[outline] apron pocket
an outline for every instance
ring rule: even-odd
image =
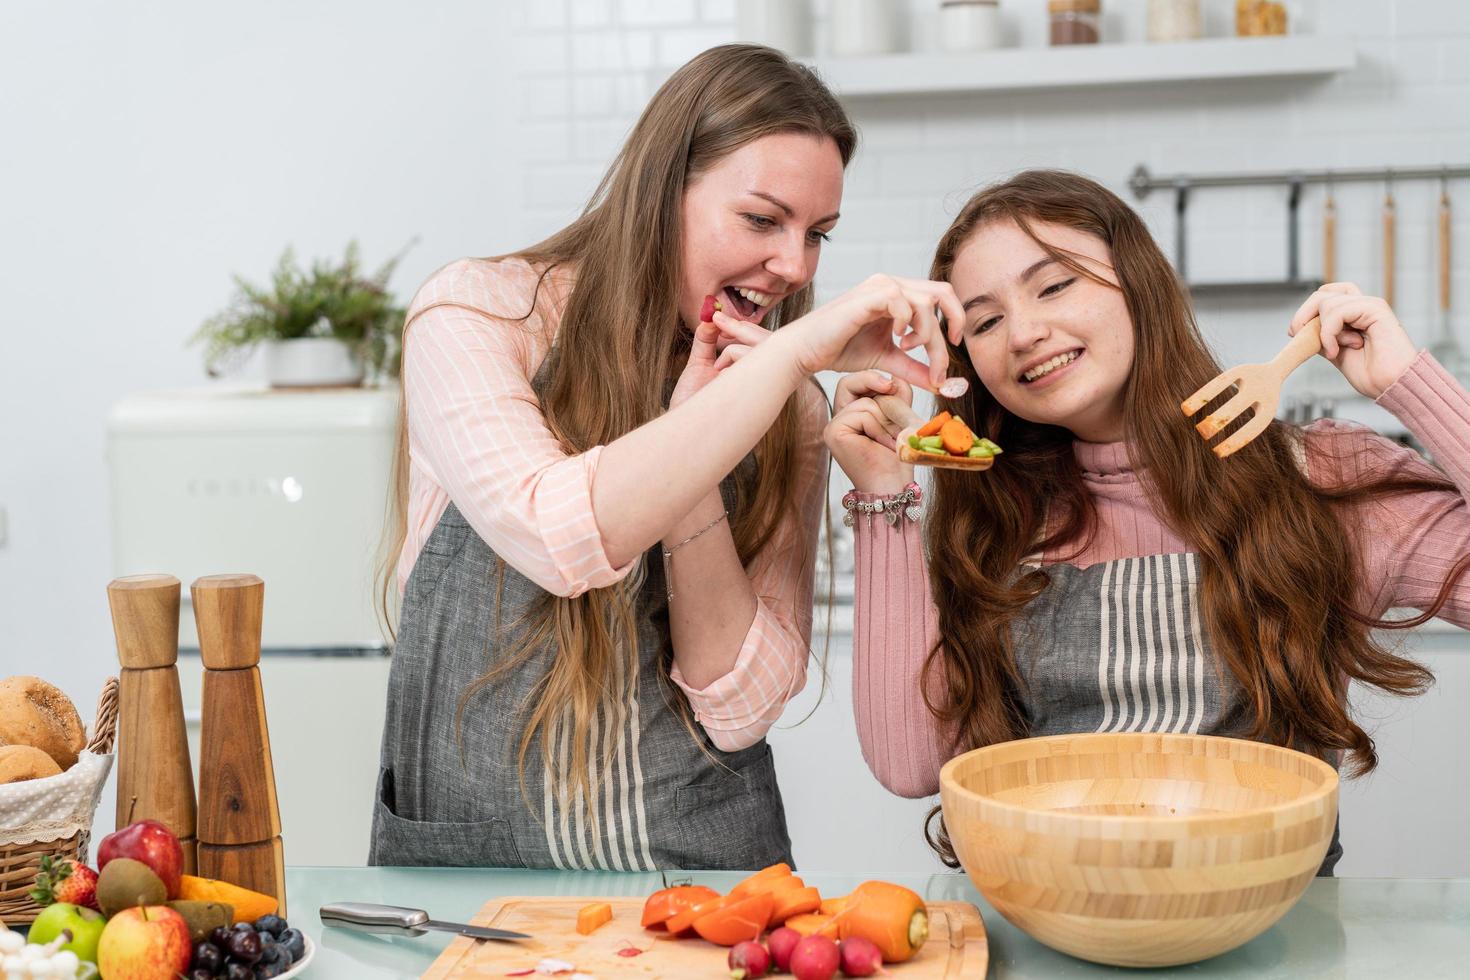
[[[675,819],[665,846],[675,867],[686,869],[720,869],[751,870],[782,862],[792,863],[783,805],[776,781],[773,759],[768,745],[762,745],[762,751],[750,762],[733,772],[717,767],[710,768],[699,781],[675,789]]]
[[[396,812],[392,770],[384,767],[380,771],[373,815],[369,865],[424,867],[524,867],[515,843],[509,822],[501,818],[472,822],[423,821],[406,819]]]

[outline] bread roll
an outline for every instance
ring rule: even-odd
[[[0,785],[61,774],[62,770],[49,754],[39,749],[26,745],[0,745]]]
[[[27,745],[41,750],[51,757],[62,770],[71,768],[85,744],[85,730],[75,707],[63,692],[38,677],[18,675],[0,681],[0,745]]]

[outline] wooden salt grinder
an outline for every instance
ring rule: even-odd
[[[181,840],[185,873],[196,873],[196,801],[177,665],[181,581],[170,575],[141,575],[114,579],[107,588],[120,666],[118,757],[116,825],[119,829],[136,820],[154,819],[163,823]]]
[[[278,915],[287,916],[283,848],[264,697],[259,668],[264,582],[253,574],[204,576],[190,587],[204,667],[198,835],[200,875],[220,879],[278,898]]]

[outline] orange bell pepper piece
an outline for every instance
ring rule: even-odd
[[[658,929],[664,927],[667,921],[679,913],[702,903],[720,898],[719,893],[709,887],[698,885],[684,885],[662,889],[652,894],[646,902],[642,913],[641,924],[644,928]]]
[[[718,945],[731,946],[746,940],[756,940],[764,931],[769,920],[774,903],[774,896],[768,892],[748,896],[695,919],[694,929],[703,938]]]
[[[678,935],[692,929],[697,919],[731,904],[731,900],[726,896],[720,896],[686,908],[667,919],[665,924],[669,934]]]
[[[943,426],[951,420],[952,416],[948,411],[943,411],[919,428],[916,433],[920,438],[934,435],[940,433]]]
[[[588,905],[579,910],[577,921],[576,930],[579,934],[589,935],[602,925],[611,920],[613,916],[610,903],[602,902]]]
[[[975,440],[974,434],[962,420],[956,417],[945,422],[939,432],[944,449],[952,455],[966,455],[973,445]]]
[[[763,869],[742,880],[727,893],[729,898],[736,900],[771,889],[778,882],[792,877],[791,867],[783,862]]]

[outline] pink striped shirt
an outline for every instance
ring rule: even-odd
[[[1435,598],[1448,572],[1470,549],[1470,394],[1427,353],[1421,353],[1408,371],[1378,399],[1420,440],[1446,472],[1440,475],[1416,453],[1354,424],[1325,420],[1308,427],[1308,477],[1320,485],[1363,475],[1449,476],[1459,490],[1399,496],[1358,505],[1356,524],[1361,528],[1365,577],[1359,607],[1377,617],[1396,607],[1424,608]],[[954,732],[940,732],[918,688],[924,662],[937,637],[937,620],[919,528],[906,521],[893,531],[883,522],[858,521],[855,545],[854,701],[859,738],[867,764],[885,787],[901,796],[922,797],[939,792],[939,769],[956,751]],[[1154,512],[1144,486],[1129,462],[1126,443],[1096,444],[1077,442],[1073,447],[1098,511],[1098,532],[1086,551],[1068,562],[1083,567],[1105,561],[1192,550]],[[1470,628],[1470,578],[1467,574],[1455,585],[1439,615],[1457,625]]]
[[[592,510],[591,491],[602,446],[570,456],[548,429],[531,382],[554,340],[557,318],[572,284],[566,274],[547,277],[550,301],[521,322],[531,305],[539,272],[521,259],[462,259],[433,274],[410,303],[402,373],[407,412],[410,469],[407,538],[396,569],[402,591],[420,551],[451,501],[496,555],[545,590],[567,598],[619,582],[635,565],[611,566]],[[816,541],[825,494],[826,451],[821,439],[827,404],[814,385],[804,385],[796,499],[770,542],[746,569],[757,599],[757,610],[731,671],[699,690],[685,683],[676,665],[670,675],[688,696],[695,715],[717,747],[729,752],[758,742],[804,684],[811,636]]]

